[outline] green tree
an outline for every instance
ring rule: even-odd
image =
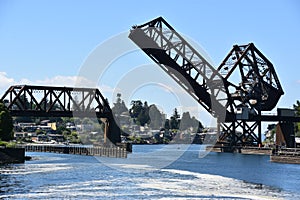
[[[19,110],[21,109],[28,108],[26,109],[30,108],[30,104],[28,100],[28,99],[25,94],[21,94],[23,95],[20,95],[19,99],[15,100],[17,101],[13,104],[13,109]],[[16,122],[32,122],[34,121],[32,117],[26,116],[19,116],[14,118]],[[35,105],[32,106],[35,107]]]
[[[86,117],[84,119],[83,117],[82,124],[92,124],[92,120],[90,118]]]
[[[139,100],[135,100],[137,101],[131,101],[131,108],[129,110],[130,117],[133,118],[133,121],[138,124],[139,124],[138,120],[137,119],[143,108],[143,103]]]
[[[298,100],[297,99],[296,104],[293,105],[293,106],[296,111],[296,115],[299,116],[300,116],[300,101]],[[300,137],[300,122],[296,123],[295,124],[295,131],[296,137]]]
[[[8,110],[3,103],[0,103],[0,140],[7,141],[12,140],[13,138],[13,121],[11,116]]]
[[[184,112],[182,115],[182,117],[180,121],[180,130],[185,130],[190,129],[195,132],[202,132],[203,126],[201,122],[197,120],[194,116],[192,117],[191,117],[189,112]]]
[[[51,101],[50,102],[47,98],[43,100],[40,104],[41,109],[45,110],[49,110],[49,109],[53,111],[62,111],[65,109],[57,102],[53,104],[53,100]]]
[[[114,115],[115,120],[120,128],[121,128],[123,124],[127,124],[126,125],[130,124],[129,112],[127,107],[126,106],[124,102],[121,98],[121,94],[119,93],[118,92],[116,102],[114,104],[112,108],[112,111]]]
[[[132,120],[137,124],[143,126],[146,124],[150,123],[149,108],[148,104],[145,100],[144,104],[140,101],[142,100],[135,100],[137,101],[132,101],[131,104],[132,107],[129,110],[130,117],[134,119]]]
[[[121,94],[119,92],[117,95],[116,104],[115,102],[112,108],[112,112],[116,115],[120,115],[124,112],[128,112],[128,108],[126,106],[124,102],[121,98]]]
[[[163,127],[163,123],[164,121],[162,113],[160,112],[156,106],[157,105],[152,104],[151,106],[150,104],[149,111],[150,122],[149,126],[153,129],[161,129],[159,128]]]
[[[165,130],[169,130],[170,128],[170,121],[171,120],[167,119],[166,118],[164,126]]]
[[[131,118],[137,118],[139,114],[142,110],[143,108],[143,103],[139,100],[135,100],[137,101],[131,101],[131,107],[129,111]]]
[[[293,105],[293,106],[296,111],[297,116],[300,116],[300,101],[298,100],[297,99],[296,104]]]
[[[174,111],[173,115],[171,116],[170,123],[170,128],[173,129],[179,129],[180,119],[179,121],[180,117],[180,116],[177,110],[177,108],[175,108]]]
[[[145,124],[148,124],[150,120],[149,114],[149,110],[148,103],[145,101],[141,111],[138,116],[137,119],[137,120],[141,126],[145,126]]]
[[[19,99],[17,99],[15,104],[14,104],[17,109],[21,108],[25,109],[25,108],[27,109],[31,107],[30,105],[31,105],[28,100],[28,99],[25,94],[21,94],[23,95],[20,95]]]
[[[202,132],[203,128],[204,128],[201,122],[199,121],[193,116],[191,120],[192,120],[192,127],[197,129],[194,129],[194,131],[196,131],[198,133]]]

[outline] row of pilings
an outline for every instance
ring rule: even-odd
[[[57,145],[38,145],[26,144],[28,145],[23,145],[20,147],[25,148],[26,153],[27,152],[43,152],[54,153],[71,154],[82,155],[97,156],[104,157],[123,158],[127,158],[127,152],[128,154],[126,147],[114,146],[110,147],[100,146],[91,146],[93,147],[85,146],[71,146],[63,145],[65,146]]]
[[[280,148],[276,147],[278,148],[272,149],[272,152],[270,160],[273,162],[287,163],[292,164],[300,164],[300,148]]]

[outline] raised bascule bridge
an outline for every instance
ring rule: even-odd
[[[279,122],[281,132],[287,147],[295,147],[294,122],[300,121],[300,117],[296,117],[294,111],[289,109],[278,109],[277,115],[265,115],[264,111],[270,111],[275,108],[280,98],[284,93],[272,63],[251,43],[244,45],[235,45],[217,69],[213,66],[161,17],[141,25],[132,27],[129,37],[140,48],[171,77],[208,112],[218,120],[218,139],[217,143],[230,149],[243,146],[260,146],[262,141],[262,130],[261,123],[265,121]],[[105,124],[104,133],[104,143],[117,144],[121,142],[121,131],[114,119],[112,111],[107,101],[97,88],[82,88],[20,85],[16,85],[9,88],[1,98],[0,102],[4,102],[12,116],[49,117],[95,117],[99,119]]]
[[[149,22],[138,26],[133,26],[128,37],[140,48],[171,77],[190,95],[210,113],[213,117],[217,118],[218,124],[218,139],[217,144],[233,148],[243,146],[260,146],[262,142],[262,130],[261,123],[264,121],[275,121],[279,122],[287,147],[294,147],[294,131],[293,122],[299,121],[299,117],[295,117],[294,111],[286,109],[278,109],[277,115],[265,115],[264,111],[270,111],[275,108],[280,98],[284,93],[272,63],[251,43],[244,45],[234,45],[232,49],[221,63],[219,67],[215,68],[197,51],[169,24],[161,17],[159,17]]]

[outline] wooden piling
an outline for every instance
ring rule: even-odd
[[[127,150],[122,145],[121,147],[117,146],[109,147],[97,146],[93,147],[79,146],[59,146],[51,145],[30,144],[26,145],[22,145],[21,147],[25,148],[25,151],[30,152],[41,152],[58,153],[67,154],[86,155],[93,156],[108,157],[123,158],[127,158]]]

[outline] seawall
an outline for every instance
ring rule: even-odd
[[[25,149],[23,148],[0,148],[0,164],[17,163],[24,163],[25,161]]]

